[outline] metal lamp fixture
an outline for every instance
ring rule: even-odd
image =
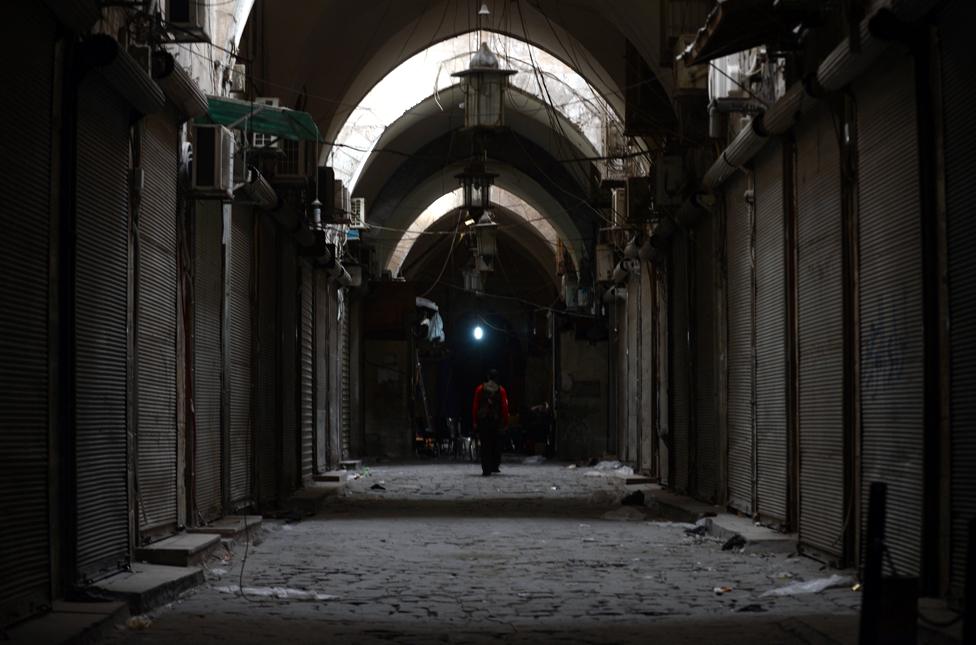
[[[510,76],[518,72],[500,68],[498,59],[484,41],[471,60],[468,69],[451,75],[459,78],[463,86],[465,98],[465,128],[499,128],[504,126],[504,93]]]
[[[472,217],[477,217],[490,207],[490,188],[498,174],[487,172],[483,161],[475,161],[468,165],[462,173],[455,175],[462,185],[463,201],[463,206]]]
[[[482,215],[478,222],[474,227],[478,265],[478,269],[482,271],[493,271],[494,267],[494,261],[497,254],[497,230],[498,226],[493,220],[489,211],[485,211]]]

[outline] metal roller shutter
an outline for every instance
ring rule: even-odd
[[[274,223],[270,218],[258,215],[258,242],[256,286],[257,290],[257,412],[255,430],[255,463],[256,491],[259,500],[263,505],[277,498],[277,463],[279,458],[277,392],[278,383],[277,372],[277,255],[276,251],[277,233]]]
[[[16,99],[5,104],[6,119],[17,127],[5,128],[4,145],[7,153],[0,157],[0,193],[11,197],[0,211],[0,225],[5,233],[0,238],[0,300],[5,314],[0,318],[0,451],[0,497],[3,501],[4,522],[0,531],[0,572],[0,627],[18,620],[50,603],[48,452],[49,446],[49,379],[48,322],[51,201],[52,101],[55,23],[41,3],[12,3],[6,9],[5,22],[19,31],[19,60],[0,67],[0,85],[16,90]]]
[[[976,7],[973,3],[957,1],[949,4],[938,20],[942,42],[942,79],[947,237],[948,243],[949,301],[951,324],[950,406],[951,430],[951,586],[953,597],[962,597],[965,577],[969,522],[976,516],[976,423],[976,269],[976,217],[973,206],[976,202],[976,187],[972,172],[976,165],[976,130],[972,125],[972,107],[976,102],[976,86],[971,81],[976,59],[972,45],[971,26],[976,20]]]
[[[221,328],[223,297],[222,219],[220,209],[216,204],[200,202],[195,217],[193,347],[194,481],[194,506],[195,520],[202,524],[218,518],[222,515],[222,470],[223,454],[221,436]]]
[[[145,185],[140,204],[136,229],[135,343],[137,388],[136,415],[137,479],[139,527],[141,531],[175,526],[179,523],[177,504],[176,349],[177,305],[176,213],[177,207],[178,133],[176,116],[166,112],[145,118],[142,150]]]
[[[755,467],[754,452],[754,354],[753,227],[751,209],[743,196],[747,187],[746,177],[740,173],[727,183],[725,195],[728,275],[728,500],[731,507],[748,514],[753,513]]]
[[[690,474],[689,470],[691,434],[691,381],[689,341],[689,326],[690,312],[689,295],[690,291],[689,276],[689,244],[687,232],[680,230],[673,236],[672,278],[670,287],[671,297],[671,341],[670,345],[671,373],[670,384],[672,393],[671,426],[671,448],[673,452],[673,479],[671,484],[678,492],[689,492]]]
[[[630,448],[628,427],[631,410],[629,404],[630,385],[628,375],[628,302],[630,295],[625,292],[622,299],[618,297],[614,299],[616,336],[614,347],[614,365],[616,384],[616,447],[615,451],[620,460],[627,461]]]
[[[639,467],[641,471],[652,476],[658,476],[656,447],[655,442],[656,431],[655,404],[656,385],[654,378],[656,372],[655,365],[657,358],[655,350],[655,320],[654,283],[657,278],[653,269],[648,263],[642,262],[640,271],[639,310],[639,342],[640,352],[638,360],[640,383],[639,389],[640,395],[640,421],[639,434],[640,438]]]
[[[640,402],[641,394],[640,369],[639,357],[640,353],[639,337],[640,325],[640,285],[641,273],[639,271],[630,275],[626,305],[626,314],[627,318],[626,329],[626,371],[627,377],[625,390],[627,398],[627,444],[626,459],[638,468],[639,448]]]
[[[85,582],[119,571],[129,563],[129,518],[127,408],[129,204],[128,185],[130,152],[129,106],[95,74],[90,74],[80,86],[78,104],[76,253],[75,280],[75,338],[76,508],[76,581]]]
[[[351,377],[350,326],[349,322],[350,314],[348,306],[343,300],[344,293],[340,291],[339,306],[341,317],[339,324],[339,334],[340,372],[339,376],[340,402],[341,452],[343,459],[349,459],[351,455]]]
[[[696,227],[694,236],[695,280],[695,334],[694,338],[695,352],[695,394],[693,398],[695,409],[695,493],[699,498],[712,502],[718,502],[720,463],[719,427],[716,397],[717,393],[716,319],[717,297],[716,274],[716,234],[715,230],[716,218],[709,216]]]
[[[860,340],[862,508],[867,509],[869,482],[883,481],[888,484],[886,541],[898,572],[912,576],[920,573],[924,446],[923,436],[924,372],[921,215],[919,197],[919,158],[913,58],[898,54],[882,61],[855,86],[858,130]]]
[[[798,218],[797,245],[798,279],[798,343],[799,347],[798,386],[800,473],[799,535],[801,543],[831,555],[842,556],[845,500],[845,475],[843,403],[844,397],[842,238],[840,163],[837,138],[830,113],[823,107],[807,117],[797,128],[797,196]]]
[[[283,234],[280,239],[281,260],[279,302],[281,334],[279,384],[281,395],[281,480],[284,486],[284,492],[289,493],[296,488],[300,480],[299,465],[301,445],[299,419],[299,390],[298,335],[299,331],[298,312],[300,293],[298,282],[297,256],[294,241]]]
[[[674,486],[671,468],[671,381],[669,340],[670,334],[669,323],[670,317],[668,275],[659,264],[654,273],[656,284],[656,314],[657,318],[655,346],[655,355],[657,379],[655,386],[657,390],[656,402],[657,406],[656,417],[658,425],[658,457],[657,461],[661,483],[670,487]]]
[[[315,422],[314,399],[314,335],[315,331],[313,310],[314,276],[312,270],[302,262],[301,271],[300,349],[300,358],[299,362],[301,387],[300,392],[301,454],[300,468],[302,481],[309,480],[314,476],[315,462]]]
[[[783,149],[779,142],[774,142],[757,158],[754,169],[755,219],[755,370],[756,510],[761,516],[785,524],[788,518],[789,464],[788,386],[789,380],[787,356],[787,281],[786,248],[782,174]]]
[[[230,426],[229,430],[230,472],[230,503],[235,506],[250,500],[253,474],[252,457],[252,360],[253,352],[252,329],[252,290],[253,216],[249,208],[235,207],[232,216],[230,276],[230,321],[227,327],[230,335]]]

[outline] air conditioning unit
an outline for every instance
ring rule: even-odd
[[[627,188],[620,187],[611,189],[612,226],[617,227],[625,226],[628,216]]]
[[[251,143],[254,148],[268,150],[278,150],[282,147],[280,138],[269,134],[254,132],[252,135]],[[265,105],[277,108],[280,103],[280,99],[276,97],[257,97],[254,101],[255,104]]]
[[[334,182],[333,202],[334,218],[337,221],[348,221],[351,211],[351,202],[349,189],[344,186],[341,179],[336,179]]]
[[[163,0],[164,18],[167,29],[171,34],[174,41],[181,42],[198,42],[204,39],[209,42],[210,38],[207,29],[207,15],[210,4],[196,0]]]
[[[235,140],[231,131],[220,125],[197,124],[193,126],[192,189],[197,196],[232,200],[234,187],[234,158]]]
[[[366,215],[365,210],[365,198],[358,197],[351,199],[351,226],[358,228],[364,228]]]
[[[313,142],[288,140],[280,140],[278,143],[283,155],[277,159],[274,177],[274,182],[291,182],[298,183],[305,182],[309,177],[313,176],[317,165],[315,157],[315,146]]]

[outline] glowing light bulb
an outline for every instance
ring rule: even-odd
[[[476,326],[473,331],[473,335],[474,339],[479,341],[483,339],[484,335],[484,329],[480,326]]]

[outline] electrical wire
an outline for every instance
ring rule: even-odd
[[[443,266],[433,284],[425,291],[419,297],[424,297],[430,293],[437,285],[443,276],[451,260],[456,244],[462,216],[459,212],[454,231],[454,236],[452,239],[451,246],[448,252]]]

